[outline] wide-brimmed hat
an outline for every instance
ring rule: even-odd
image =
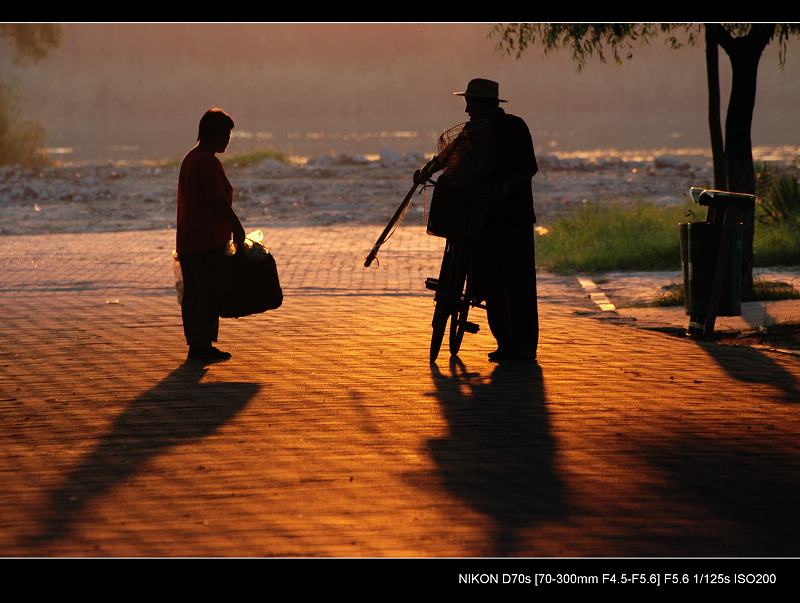
[[[455,92],[452,94],[467,97],[492,99],[501,102],[508,102],[499,98],[499,83],[490,80],[481,78],[476,78],[469,82],[466,90],[461,92]]]

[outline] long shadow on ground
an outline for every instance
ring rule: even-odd
[[[48,506],[43,512],[41,531],[27,543],[32,546],[65,537],[80,518],[82,512],[91,502],[136,473],[142,464],[173,446],[206,437],[238,414],[259,389],[259,385],[248,383],[200,383],[207,367],[200,363],[188,361],[177,368],[156,386],[136,398],[115,422],[110,433],[102,438],[95,450],[70,472],[59,487],[50,493]]]
[[[450,362],[450,374],[446,375],[433,363],[432,370],[436,393],[450,430],[449,437],[431,441],[432,455],[439,468],[443,486],[475,509],[492,518],[496,527],[492,540],[494,549],[489,554],[493,556],[514,556],[522,530],[538,523],[556,520],[564,515],[564,488],[554,468],[555,447],[546,406],[541,370],[536,363],[516,362],[498,364],[488,379],[467,372],[460,360],[454,357]]]

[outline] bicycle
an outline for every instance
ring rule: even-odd
[[[475,251],[472,242],[479,230],[488,208],[486,195],[480,195],[465,203],[464,194],[458,189],[479,174],[488,170],[493,160],[491,130],[484,124],[472,122],[467,129],[464,123],[445,131],[439,138],[437,155],[415,174],[414,183],[376,242],[365,261],[365,267],[369,267],[376,256],[379,249],[391,235],[402,220],[419,185],[434,185],[434,194],[428,218],[427,234],[445,238],[445,247],[438,278],[426,278],[425,288],[435,291],[430,350],[430,361],[434,362],[438,356],[449,323],[449,348],[451,355],[457,355],[465,333],[477,333],[480,326],[468,320],[471,307],[486,308],[476,295],[474,272]],[[435,160],[435,168],[445,171],[437,181],[431,180],[429,173]]]

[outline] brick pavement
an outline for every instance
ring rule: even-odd
[[[38,237],[2,237],[0,404],[2,411],[0,550],[4,556],[524,557],[798,556],[800,524],[796,513],[800,464],[800,369],[796,357],[748,348],[728,348],[631,327],[600,312],[574,279],[540,275],[541,341],[538,364],[490,364],[485,354],[493,348],[483,315],[474,312],[482,332],[466,336],[459,358],[427,362],[432,298],[422,285],[437,267],[442,242],[413,228],[401,228],[379,254],[380,267],[363,268],[363,259],[380,227],[269,229],[265,241],[277,258],[286,295],[282,308],[262,315],[222,321],[220,346],[234,353],[231,361],[202,367],[186,362],[170,263],[171,231]]]

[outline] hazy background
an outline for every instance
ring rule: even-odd
[[[195,143],[198,119],[210,106],[220,106],[230,113],[237,124],[232,151],[269,147],[302,155],[317,155],[331,150],[371,154],[388,145],[400,151],[412,149],[433,152],[437,133],[466,119],[463,100],[451,94],[462,89],[475,76],[499,80],[501,97],[510,100],[504,107],[528,121],[538,152],[568,152],[577,150],[708,147],[705,69],[702,45],[673,51],[660,40],[634,49],[634,58],[621,66],[592,59],[580,75],[566,51],[544,57],[538,47],[529,48],[520,60],[495,52],[495,39],[486,39],[491,23],[431,24],[284,23],[278,24],[67,23],[62,48],[42,64],[15,70],[4,60],[1,74],[16,77],[30,116],[46,124],[50,149],[69,148],[71,153],[53,155],[65,159],[103,159],[178,158]],[[800,85],[800,42],[791,41],[784,71],[777,69],[778,47],[773,43],[762,57],[753,133],[753,146],[799,146],[800,122],[797,113]],[[728,60],[722,51],[723,115],[727,104]]]

